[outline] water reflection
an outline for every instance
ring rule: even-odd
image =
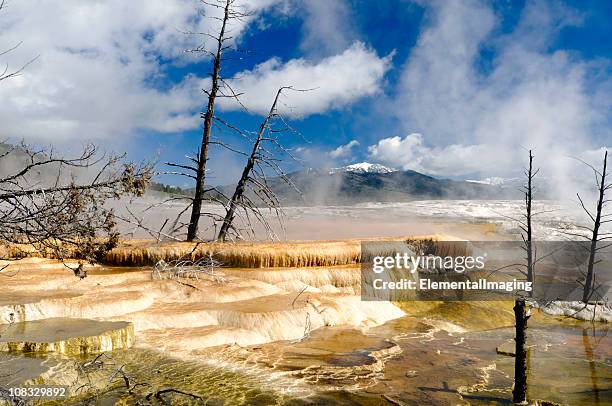
[[[583,327],[582,334],[582,340],[586,359],[589,364],[589,369],[593,395],[595,404],[600,406],[600,390],[598,380],[597,365],[594,358],[594,354],[593,345],[597,348],[601,343],[603,339],[607,336],[607,329],[604,335],[597,335],[597,331],[594,323],[590,330],[592,335],[589,335],[589,329]]]

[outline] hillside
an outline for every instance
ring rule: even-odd
[[[435,178],[415,171],[401,171],[379,166],[368,166],[363,163],[330,170],[307,170],[290,173],[288,177],[300,191],[301,195],[279,178],[270,178],[269,183],[284,205],[347,205],[368,202],[397,202],[427,199],[504,199],[521,198],[516,188],[470,182]],[[219,188],[225,195],[231,195],[234,185],[227,185]]]

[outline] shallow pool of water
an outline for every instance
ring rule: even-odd
[[[149,395],[151,404],[162,404],[169,399],[174,404],[277,405],[285,404],[410,405],[510,405],[514,358],[503,353],[512,353],[513,328],[487,328],[496,323],[483,319],[491,315],[482,312],[483,304],[454,306],[445,305],[426,311],[428,316],[406,316],[365,331],[353,328],[325,327],[314,331],[303,340],[277,342],[250,347],[226,346],[203,350],[187,361],[154,351],[136,348],[108,352],[91,365],[94,356],[71,356],[52,354],[0,354],[0,386],[17,385],[25,381],[69,386],[73,397],[68,401],[51,401],[43,404],[94,405],[133,404]],[[528,332],[529,356],[528,394],[531,400],[540,399],[571,405],[612,405],[612,339],[608,325],[554,319],[547,316],[537,315],[530,320]],[[155,399],[156,392],[170,388],[198,396],[166,392]],[[508,317],[503,309],[498,309],[499,318]],[[478,324],[488,329],[476,332]]]

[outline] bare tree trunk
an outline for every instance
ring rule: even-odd
[[[531,150],[529,150],[528,182],[525,196],[526,204],[526,239],[525,239],[527,258],[527,280],[532,283],[532,288],[528,295],[532,296],[534,291],[534,264],[533,257],[532,234],[532,209],[533,187],[532,179],[535,175],[533,172],[533,155]]]
[[[515,329],[516,333],[515,340],[515,370],[513,396],[513,403],[520,405],[527,405],[527,355],[525,346],[526,342],[526,337],[527,321],[530,316],[526,314],[525,307],[525,301],[522,297],[515,300],[514,312],[515,316]]]
[[[221,241],[225,241],[228,233],[232,225],[234,218],[237,205],[237,202],[244,193],[247,180],[255,162],[252,155],[247,162],[233,195],[229,203],[226,215],[224,219],[218,235],[217,240]],[[253,152],[254,154],[259,145],[259,140],[254,145]]]
[[[245,193],[246,186],[252,171],[257,161],[260,148],[265,132],[268,127],[270,121],[275,114],[278,100],[283,88],[280,88],[277,93],[268,115],[267,115],[260,127],[250,155],[244,168],[241,177],[229,202],[227,212],[217,238],[220,241],[225,241],[234,220],[235,212],[239,201]]]
[[[192,241],[197,238],[198,226],[201,214],[202,205],[205,193],[205,186],[206,168],[208,159],[212,122],[214,115],[214,111],[216,98],[219,88],[219,81],[221,66],[221,59],[224,48],[225,32],[230,13],[231,0],[226,0],[221,28],[217,40],[217,48],[214,60],[214,64],[212,76],[211,90],[208,94],[208,100],[207,109],[204,115],[204,124],[201,145],[200,145],[197,165],[195,194],[193,199],[192,208],[189,225],[188,224],[187,240]]]
[[[593,292],[594,274],[595,257],[597,250],[597,244],[599,240],[599,231],[602,221],[602,214],[606,189],[610,186],[606,184],[607,159],[608,153],[606,150],[604,157],[603,169],[599,184],[599,195],[597,205],[596,214],[594,220],[594,227],[593,225],[588,265],[586,278],[584,286],[583,297],[583,302],[587,303],[590,299]]]

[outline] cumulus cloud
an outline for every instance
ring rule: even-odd
[[[38,138],[53,140],[120,136],[143,130],[173,132],[198,127],[197,112],[201,103],[201,94],[192,78],[169,85],[162,67],[162,59],[178,64],[192,62],[183,50],[199,45],[203,37],[185,35],[182,31],[213,32],[218,20],[203,17],[196,11],[203,6],[208,17],[218,16],[218,9],[193,0],[123,0],[93,1],[67,0],[56,2],[42,0],[9,1],[0,14],[0,50],[22,42],[16,50],[3,56],[1,61],[15,68],[37,55],[41,55],[34,63],[30,64],[20,77],[3,82],[0,91],[3,104],[0,115],[3,126],[0,136]],[[250,0],[239,5],[257,12],[271,5],[276,0]],[[232,25],[232,33],[238,41],[249,20]]]
[[[381,139],[377,144],[367,147],[371,158],[395,167],[400,167],[404,170],[413,170],[433,175],[448,176],[459,176],[480,172],[484,166],[489,168],[496,164],[505,163],[506,157],[497,155],[495,146],[482,144],[474,145],[453,144],[440,147],[429,147],[424,144],[423,135],[416,133],[411,133],[404,137],[397,136]]]
[[[357,42],[339,54],[325,58],[317,62],[312,62],[303,58],[293,59],[283,63],[279,58],[273,58],[257,66],[252,70],[239,73],[229,81],[235,92],[243,93],[241,100],[249,110],[261,114],[267,113],[279,86],[291,86],[297,89],[312,89],[306,92],[288,91],[282,95],[279,111],[293,117],[300,117],[346,106],[363,97],[374,95],[382,91],[384,73],[390,68],[391,56],[379,57],[374,50],[368,49],[363,43]],[[226,109],[240,109],[238,105],[230,100],[221,105]]]
[[[346,144],[339,146],[333,150],[329,152],[329,156],[334,159],[338,159],[347,158],[351,156],[353,148],[361,144],[356,140],[352,140]]]
[[[192,74],[170,81],[167,69],[193,63],[195,57],[183,50],[202,45],[203,36],[184,35],[183,31],[214,32],[219,21],[201,16],[198,12],[203,6],[207,17],[217,16],[222,11],[193,0],[112,0],[101,2],[28,0],[10,2],[0,15],[0,50],[24,41],[15,51],[2,56],[2,62],[17,67],[35,56],[40,55],[19,77],[3,82],[0,91],[3,102],[0,118],[3,124],[1,137],[37,139],[58,141],[76,139],[115,138],[146,131],[172,133],[197,128],[200,124],[199,115],[204,97],[200,89],[207,85],[207,79]],[[282,85],[315,90],[305,93],[289,92],[283,97],[281,109],[293,116],[303,116],[345,106],[364,96],[372,95],[380,91],[382,78],[389,65],[390,57],[379,58],[374,51],[358,42],[336,54],[317,61],[300,58],[286,61],[275,58],[236,75],[230,82],[238,91],[244,92],[243,101],[255,113],[267,112],[275,91]],[[254,16],[235,23],[231,28],[233,39],[239,42],[249,23],[255,19],[257,12],[268,9],[283,0],[245,0],[238,6],[255,11]],[[237,104],[223,100],[220,107],[229,110],[239,109]]]
[[[602,125],[612,106],[610,98],[603,102],[589,83],[589,78],[601,71],[608,62],[587,62],[567,50],[550,51],[550,46],[560,29],[581,23],[580,16],[558,4],[541,1],[528,2],[515,29],[510,34],[499,34],[499,18],[488,3],[475,0],[427,2],[426,23],[404,67],[394,104],[395,113],[402,123],[406,133],[419,132],[402,138],[394,137],[383,140],[371,148],[371,153],[386,159],[397,158],[402,165],[418,165],[431,172],[447,175],[474,170],[487,176],[515,174],[521,168],[526,148],[533,148],[541,159],[540,163],[549,175],[568,176],[567,155],[574,151],[583,151],[599,145],[591,145],[595,138],[610,137],[610,129]],[[417,156],[423,153],[441,154],[442,158],[432,158],[424,162]],[[415,150],[412,164],[399,155]],[[482,49],[487,48],[491,60],[482,59]]]

